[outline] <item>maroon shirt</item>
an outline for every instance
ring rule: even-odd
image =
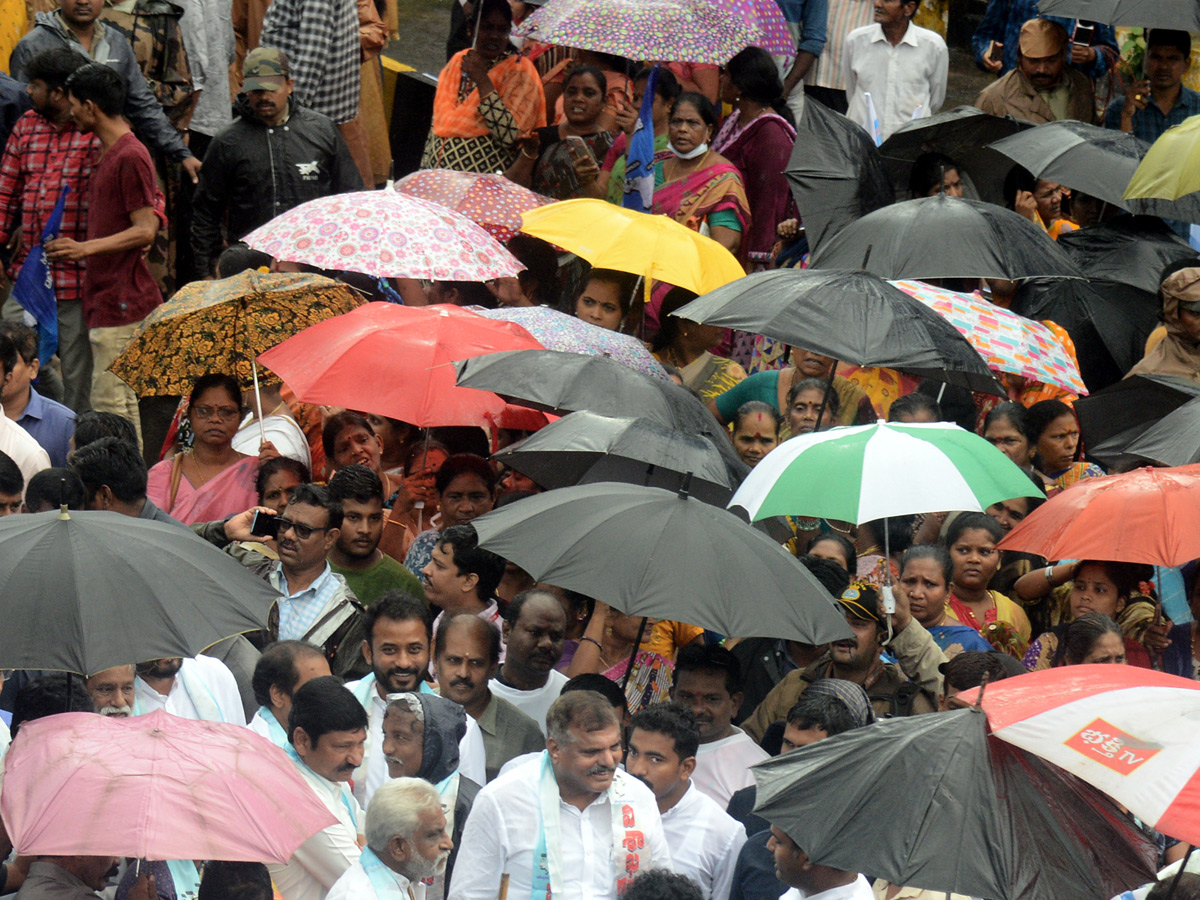
[[[142,208],[155,208],[157,187],[154,169],[149,152],[132,133],[127,133],[102,155],[94,168],[89,184],[88,221],[87,236],[89,240],[114,235],[132,226],[131,213]],[[138,322],[162,302],[162,297],[150,272],[144,256],[144,247],[112,254],[91,256],[86,259],[83,306],[85,321],[89,328],[121,326]]]

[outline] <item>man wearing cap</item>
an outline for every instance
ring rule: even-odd
[[[855,637],[833,642],[826,653],[805,669],[792,671],[772,690],[742,727],[753,739],[761,741],[770,724],[783,720],[810,683],[826,678],[842,679],[859,684],[865,689],[877,716],[884,718],[933,712],[942,681],[938,667],[946,658],[927,631],[913,618],[903,595],[896,591],[896,611],[891,617],[890,640],[887,618],[880,610],[880,590],[872,584],[855,581],[837,601]],[[899,663],[885,663],[880,658],[885,645]]]
[[[363,189],[363,182],[346,145],[330,118],[298,105],[292,96],[294,84],[286,55],[279,49],[260,47],[248,53],[243,68],[243,94],[239,96],[237,110],[239,118],[212,139],[196,193],[192,242],[198,271],[210,277],[222,247],[221,220],[228,213],[228,242],[237,241],[250,231],[290,209],[318,197]]]
[[[1070,118],[1090,123],[1095,119],[1095,99],[1091,83],[1084,74],[1066,65],[1068,40],[1066,31],[1059,23],[1037,17],[1024,22],[1019,35],[1017,67],[980,92],[975,104],[981,110],[999,116],[1009,116],[1038,124]]]
[[[1200,381],[1200,267],[1186,267],[1169,273],[1161,282],[1160,291],[1162,303],[1160,316],[1163,322],[1162,337],[1130,371],[1127,375],[1167,375]],[[1151,342],[1159,332],[1151,335]]]

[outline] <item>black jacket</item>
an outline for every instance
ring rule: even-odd
[[[228,238],[231,243],[286,211],[315,198],[344,192],[364,190],[361,176],[336,126],[325,116],[291,103],[289,119],[281,126],[269,127],[256,118],[243,95],[236,106],[240,117],[213,138],[206,153],[196,193],[192,240],[198,271],[211,274],[223,245],[221,222],[227,212]]]

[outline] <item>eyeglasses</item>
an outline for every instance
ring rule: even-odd
[[[236,420],[240,415],[240,410],[232,407],[223,407],[198,406],[191,408],[192,415],[197,418],[206,420],[215,418],[225,422],[230,422]]]
[[[298,539],[303,540],[307,540],[314,532],[321,531],[327,531],[329,527],[314,527],[292,521],[281,516],[276,516],[277,529],[277,533],[280,537],[290,529],[294,531]]]

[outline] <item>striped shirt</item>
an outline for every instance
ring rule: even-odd
[[[326,116],[338,125],[357,117],[361,84],[361,53],[356,0],[272,0],[264,21],[260,45],[282,50],[288,57],[291,74],[295,81],[294,95],[299,104]]]
[[[845,90],[846,84],[843,68],[844,64],[845,41],[850,32],[874,22],[874,0],[828,0],[828,12],[825,47],[804,80],[804,84],[838,90]]]
[[[291,593],[281,566],[271,573],[270,581],[283,595],[278,602],[279,616],[279,640],[302,640],[317,622],[320,616],[333,599],[339,588],[339,580],[327,563],[323,572],[308,588],[295,593]]]

